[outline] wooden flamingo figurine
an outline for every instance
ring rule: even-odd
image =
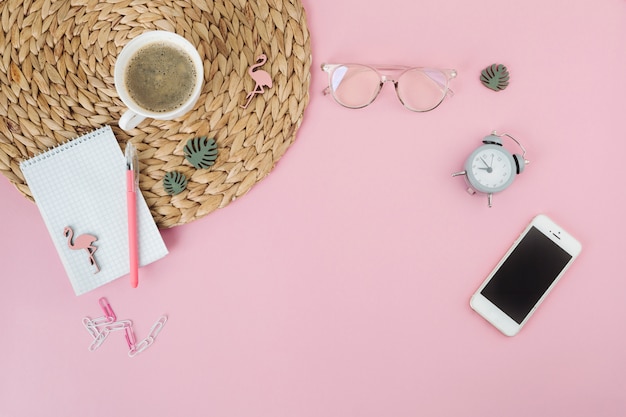
[[[256,84],[254,89],[247,94],[246,98],[248,99],[245,105],[240,107],[245,109],[249,104],[252,98],[256,94],[264,93],[263,87],[266,86],[271,89],[272,85],[272,80],[270,76],[266,71],[258,69],[257,68],[262,66],[266,63],[267,59],[266,54],[262,54],[257,57],[257,63],[251,66],[248,70],[248,74],[252,77]]]
[[[99,272],[100,270],[95,260],[94,255],[97,249],[98,248],[92,244],[98,239],[96,237],[88,234],[84,234],[80,235],[72,242],[72,240],[74,233],[71,227],[67,226],[64,229],[64,235],[69,240],[67,241],[69,249],[75,250],[86,249],[89,255],[90,264],[95,265],[96,269],[95,273]]]

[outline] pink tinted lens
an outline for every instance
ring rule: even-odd
[[[438,70],[428,69],[411,69],[402,74],[398,81],[397,88],[397,92],[400,99],[407,108],[416,111],[426,111],[431,110],[438,106],[445,97],[447,90],[447,78],[446,74]]]
[[[347,107],[354,108],[358,108],[366,106],[372,102],[376,96],[380,88],[380,77],[376,71],[368,67],[359,65],[343,65],[336,68],[332,73],[330,79],[330,85],[334,98],[341,104]]]

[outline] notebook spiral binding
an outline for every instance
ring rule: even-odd
[[[78,145],[102,134],[106,131],[112,129],[107,125],[91,131],[87,133],[72,139],[68,139],[68,140],[44,151],[40,152],[28,159],[20,162],[20,168],[28,167],[50,157],[52,155],[61,153],[67,149]]]

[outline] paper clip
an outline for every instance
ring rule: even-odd
[[[89,317],[84,317],[82,321],[84,326],[93,339],[88,348],[89,351],[93,351],[99,348],[104,342],[111,332],[120,331],[124,331],[126,341],[129,348],[129,356],[133,357],[137,354],[143,351],[153,344],[157,336],[167,321],[167,316],[161,316],[152,327],[147,337],[138,343],[133,329],[132,320],[118,320],[116,315],[105,297],[101,297],[98,301],[100,306],[104,313],[104,316],[93,319]]]
[[[124,330],[129,329],[132,325],[132,321],[128,320],[122,320],[118,321],[104,325],[102,331],[98,331],[97,327],[93,327],[87,324],[85,326],[94,338],[94,339],[88,348],[89,351],[94,351],[101,346],[108,336],[110,332]],[[83,323],[89,322],[88,318],[83,319]]]
[[[90,317],[86,317],[83,319],[83,323],[87,326],[97,327],[112,323],[115,321],[110,317],[103,316],[93,319],[88,318]]]
[[[100,333],[96,327],[92,325],[92,321],[89,317],[85,317],[84,319],[83,317],[83,324],[86,329],[89,333],[94,339],[98,337],[99,333]]]
[[[157,336],[167,321],[167,316],[161,316],[155,323],[152,327],[147,337],[135,345],[128,353],[129,357],[133,357],[145,350],[153,344]]]
[[[101,333],[98,327],[104,326],[115,323],[117,319],[116,315],[112,309],[109,303],[105,297],[101,297],[99,300],[99,304],[101,307],[105,315],[94,319],[87,317],[83,318],[83,325],[92,336],[95,339],[97,339]]]
[[[108,331],[116,331],[125,330],[131,327],[132,327],[132,321],[130,320],[120,320],[104,326],[104,329]]]
[[[108,301],[104,296],[99,299],[99,303],[101,307],[104,312],[105,316],[112,319],[111,321],[115,321],[118,319],[117,318],[110,305]]]
[[[99,348],[106,339],[109,333],[109,331],[105,329],[96,336],[88,348],[89,351],[92,352]]]
[[[100,327],[108,325],[114,323],[113,319],[109,317],[103,317],[99,317],[95,319],[92,319],[88,317],[83,317],[83,324],[86,329],[91,336],[95,339],[99,336],[101,332],[99,328]]]
[[[136,338],[133,330],[131,326],[128,326],[125,330],[125,337],[130,350],[131,351],[135,349],[136,347]]]

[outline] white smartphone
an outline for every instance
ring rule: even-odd
[[[471,298],[469,306],[507,336],[513,336],[518,333],[581,251],[581,244],[545,215],[538,215],[530,223]]]

